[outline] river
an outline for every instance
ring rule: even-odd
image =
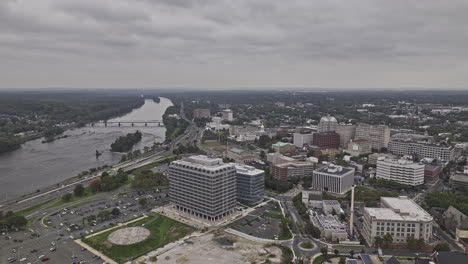
[[[68,135],[67,138],[59,139],[49,143],[42,143],[43,138],[26,142],[20,149],[0,155],[0,201],[22,195],[57,183],[77,175],[82,171],[102,166],[106,164],[114,164],[120,161],[122,153],[115,153],[110,151],[110,144],[114,142],[116,138],[139,130],[142,134],[142,140],[132,149],[141,149],[145,146],[151,146],[154,141],[160,142],[164,141],[166,128],[155,125],[144,126],[144,124],[136,124],[134,128],[129,124],[124,124],[120,127],[116,124],[106,126],[101,125],[89,126],[68,130],[62,135]],[[168,98],[161,98],[160,102],[156,103],[152,100],[145,100],[144,105],[123,116],[108,121],[146,120],[162,120],[162,116],[167,108],[173,104]],[[95,155],[96,150],[103,151],[102,155],[97,159]]]

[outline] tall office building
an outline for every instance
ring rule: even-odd
[[[312,144],[313,136],[313,134],[311,133],[307,134],[295,133],[293,135],[293,142],[296,147],[301,148],[305,146],[303,145],[309,144],[307,145]]]
[[[265,171],[257,169],[251,166],[246,165],[236,164],[237,190],[237,201],[248,204],[254,204],[262,201],[264,197],[264,187],[265,183],[264,179]]]
[[[233,111],[229,109],[226,109],[222,111],[222,119],[225,120],[229,121],[233,121]]]
[[[313,135],[312,144],[321,148],[338,148],[340,145],[340,137],[336,132],[332,131],[326,131],[328,132],[324,132],[314,133]]]
[[[353,168],[338,166],[333,164],[329,164],[329,165],[321,167],[313,171],[312,182],[312,188],[316,190],[326,191],[337,194],[344,194],[350,190],[354,182],[355,169]]]
[[[425,243],[431,242],[432,234],[432,228],[433,220],[432,216],[420,207],[417,203],[405,196],[398,197],[381,197],[381,208],[373,208],[365,207],[364,210],[363,232],[362,233],[367,242],[371,245],[375,243],[375,238],[380,237],[381,238],[387,234],[391,235],[393,239],[393,244],[407,244],[407,237],[413,237],[416,239],[423,239]]]
[[[348,143],[353,139],[355,138],[356,129],[356,125],[346,124],[343,123],[338,125],[337,124],[335,132],[340,136],[340,146],[343,147],[347,147]]]
[[[384,147],[387,148],[390,140],[390,128],[385,125],[371,125],[363,123],[358,123],[356,130],[355,139],[365,139],[369,141],[373,149],[379,150]]]
[[[169,188],[170,200],[175,206],[177,210],[211,221],[215,221],[229,215],[234,211],[236,204],[236,169],[234,164],[224,164],[221,158],[211,158],[201,155],[197,156],[192,156],[184,160],[179,160],[171,162],[169,169],[169,178],[170,184]]]
[[[398,182],[402,184],[413,186],[424,184],[424,172],[425,166],[424,164],[414,163],[413,161],[401,159],[400,160],[392,159],[377,160],[376,178],[390,180]]]
[[[338,124],[338,122],[336,118],[329,115],[328,115],[321,118],[319,123],[318,126],[318,132],[324,132],[331,131],[335,131]]]

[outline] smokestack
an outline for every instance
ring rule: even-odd
[[[355,185],[352,185],[351,194],[351,201],[350,218],[350,233],[352,239],[353,237],[353,229],[354,213],[354,191]]]

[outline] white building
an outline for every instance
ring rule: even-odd
[[[264,197],[264,177],[265,171],[257,169],[251,166],[236,164],[237,188],[237,201],[248,204],[253,204],[258,203],[262,201]]]
[[[388,149],[391,153],[399,155],[413,155],[419,158],[432,158],[441,160],[446,161],[450,161],[455,159],[455,152],[454,147],[450,145],[438,144],[433,144],[425,142],[416,142],[404,140],[393,140],[389,143],[389,147]]]
[[[406,185],[415,186],[419,185],[424,184],[424,171],[425,165],[423,164],[415,163],[409,160],[403,159],[395,160],[397,159],[383,159],[377,161],[377,165],[376,176],[377,179],[383,179],[395,181]]]
[[[293,162],[294,160],[293,158],[285,156],[283,154],[276,152],[272,153],[267,153],[266,155],[267,157],[267,161],[273,164],[276,164],[289,162]]]
[[[349,142],[353,139],[355,138],[356,128],[356,126],[351,124],[346,124],[342,123],[338,125],[337,124],[335,132],[340,135],[340,146],[342,147],[346,147]]]
[[[306,144],[312,144],[313,136],[313,134],[308,134],[294,133],[293,136],[293,143],[296,147],[301,148]]]
[[[222,116],[223,120],[232,121],[233,121],[233,111],[229,109],[226,109],[222,111]]]
[[[329,115],[321,118],[318,127],[318,132],[321,133],[319,132],[335,131],[337,126],[338,126],[338,122],[336,118]]]
[[[385,125],[371,125],[363,123],[358,123],[356,130],[355,139],[367,139],[370,143],[372,148],[379,150],[384,147],[387,148],[390,141],[390,128]]]
[[[354,182],[354,175],[355,171],[354,168],[345,167],[337,166],[333,164],[329,164],[313,171],[312,182],[312,187],[313,189],[325,191],[337,194],[344,194],[350,190]]]
[[[221,158],[211,158],[201,155],[196,156],[192,156],[184,160],[173,161],[169,166],[169,190],[170,200],[174,205],[175,209],[187,214],[210,221],[216,221],[233,213],[236,205],[236,194],[237,190],[236,183],[236,169],[234,164],[224,164]]]
[[[426,243],[429,242],[432,237],[432,230],[433,218],[414,201],[405,196],[401,196],[399,197],[381,197],[381,208],[372,208],[366,207],[364,208],[363,225],[363,229],[362,233],[364,237],[369,244],[374,244],[376,237],[382,237],[387,233],[392,236],[394,244],[406,244],[407,238],[412,236],[416,239],[422,238]]]

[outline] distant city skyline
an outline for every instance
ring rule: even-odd
[[[366,89],[468,89],[468,16],[468,2],[459,0],[405,0],[351,0],[347,1],[313,0],[241,0],[237,1],[189,0],[134,1],[128,0],[42,0],[28,1],[0,0],[0,88],[176,88],[214,90],[223,89],[293,90]]]

